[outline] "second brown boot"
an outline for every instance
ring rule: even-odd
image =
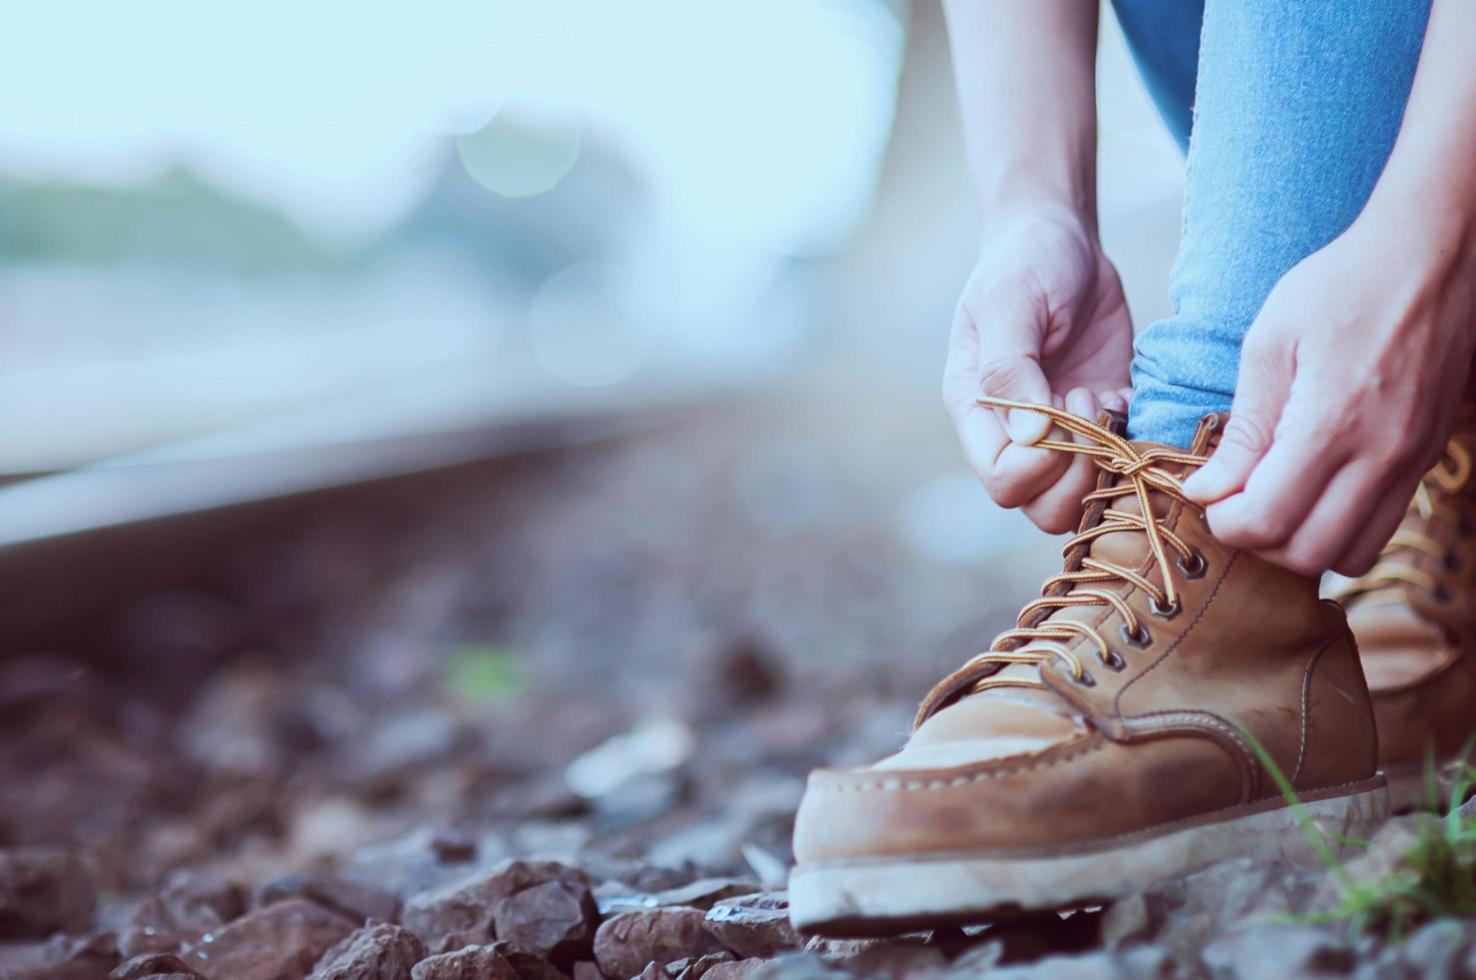
[[[1388,778],[1392,807],[1441,806],[1451,768],[1467,752],[1476,733],[1476,481],[1472,480],[1476,443],[1476,411],[1466,410],[1448,444],[1444,459],[1425,476],[1400,526],[1371,572],[1334,589],[1333,594],[1346,607],[1372,695],[1380,744],[1380,766]]]
[[[913,732],[901,751],[872,765],[812,773],[797,817],[790,891],[792,921],[801,928],[833,935],[868,935],[991,920],[1017,911],[1094,904],[1228,857],[1315,860],[1306,817],[1332,837],[1365,837],[1386,812],[1386,791],[1376,772],[1377,744],[1368,693],[1343,611],[1317,595],[1317,582],[1222,544],[1210,533],[1200,509],[1184,500],[1179,480],[1211,450],[1221,420],[1210,416],[1201,426],[1191,452],[1126,440],[1118,431],[1052,409],[1042,409],[1073,436],[1042,442],[1047,449],[1092,455],[1102,472],[1077,534],[1067,543],[1065,568],[990,647],[939,683],[922,703]],[[1266,753],[1304,801],[1301,814],[1287,804],[1258,750]]]

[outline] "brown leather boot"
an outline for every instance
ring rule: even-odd
[[[1476,442],[1476,411],[1466,411],[1449,442],[1444,460],[1426,475],[1399,528],[1372,571],[1332,593],[1345,606],[1371,689],[1380,745],[1380,767],[1390,782],[1391,807],[1440,806],[1451,767],[1469,752],[1476,729],[1476,483],[1472,473]]]
[[[937,685],[921,704],[913,734],[900,752],[868,767],[813,772],[797,818],[789,899],[795,926],[831,935],[870,935],[995,919],[1013,911],[1093,904],[1230,856],[1315,860],[1314,846],[1256,754],[1253,738],[1293,784],[1313,822],[1330,834],[1363,837],[1386,812],[1385,782],[1376,775],[1377,743],[1367,690],[1343,612],[1317,596],[1317,582],[1218,543],[1180,489],[1180,478],[1205,460],[1222,419],[1205,418],[1190,453],[1122,438],[1120,419],[1095,424],[1058,410],[1040,409],[1080,441],[1047,439],[1042,447],[1092,455],[1103,471],[1077,534],[1067,542],[1065,567],[1021,613],[1018,626]]]

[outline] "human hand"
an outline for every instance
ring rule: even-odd
[[[1396,528],[1422,475],[1441,457],[1469,368],[1474,344],[1472,262],[1465,244],[1447,239],[1402,212],[1385,221],[1367,213],[1344,234],[1291,269],[1274,288],[1245,338],[1231,417],[1213,458],[1185,481],[1185,494],[1206,506],[1209,525],[1225,543],[1254,550],[1298,572],[1315,575],[1329,569],[1354,577],[1368,570]]]
[[[998,217],[985,234],[978,259],[954,314],[942,394],[971,466],[998,505],[1021,508],[1041,529],[1058,534],[1074,528],[1081,514],[1081,498],[1095,483],[1095,471],[1090,459],[1032,447],[1049,432],[1051,422],[1034,413],[1017,411],[1008,415],[976,403],[980,394],[1060,407],[1092,419],[1101,407],[1125,412],[1130,391],[1131,323],[1117,272],[1104,255],[1094,233],[1069,209],[1037,207]]]

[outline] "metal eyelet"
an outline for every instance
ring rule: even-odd
[[[1151,645],[1152,640],[1151,635],[1145,627],[1139,623],[1135,632],[1130,632],[1125,623],[1121,628],[1121,633],[1126,642],[1139,649],[1144,649]]]
[[[1083,671],[1079,677],[1074,678],[1081,686],[1090,688],[1095,686],[1096,682],[1090,673]]]
[[[1167,620],[1174,618],[1182,609],[1182,604],[1176,597],[1171,605],[1165,607],[1160,604],[1156,596],[1150,599],[1150,609],[1153,614],[1158,617]]]
[[[1459,554],[1453,549],[1448,549],[1443,558],[1443,564],[1444,568],[1451,571],[1455,571],[1460,569],[1462,563]]]
[[[1442,603],[1450,601],[1451,597],[1450,593],[1444,585],[1438,585],[1434,592],[1434,596],[1436,600]]]
[[[1193,549],[1188,557],[1180,557],[1177,561],[1177,566],[1187,579],[1197,579],[1203,576],[1207,569],[1207,562],[1203,555],[1197,549]]]
[[[1097,658],[1099,662],[1109,669],[1115,672],[1121,672],[1127,665],[1125,659],[1117,652],[1109,649],[1106,655],[1098,653]]]

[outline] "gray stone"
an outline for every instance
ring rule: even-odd
[[[803,952],[789,952],[774,958],[747,962],[754,964],[746,974],[739,974],[746,980],[830,980],[834,978],[852,976],[850,972],[831,964],[818,954]],[[708,972],[708,980],[722,980],[725,966],[721,965]]]
[[[675,905],[699,908],[705,910],[711,909],[715,903],[739,896],[753,894],[760,890],[756,882],[738,878],[720,877],[700,879],[681,886],[657,892],[655,897],[659,905]]]
[[[717,902],[708,912],[706,918],[707,928],[726,946],[745,958],[770,958],[782,952],[800,948],[804,942],[790,923],[787,892],[770,892],[746,895]]]
[[[1235,929],[1290,915],[1305,913],[1325,874],[1321,870],[1274,862],[1260,863],[1245,858],[1220,862],[1194,874],[1161,883],[1139,896],[1143,902],[1137,909],[1130,907],[1114,913],[1110,907],[1103,915],[1104,940],[1110,935],[1120,943],[1139,941],[1167,945],[1193,955],[1216,938]]]
[[[1356,888],[1384,881],[1404,868],[1410,855],[1423,846],[1430,836],[1440,833],[1440,819],[1432,814],[1416,813],[1392,818],[1374,834],[1366,851],[1343,863],[1343,876],[1328,874],[1312,900],[1312,908],[1322,911],[1334,909],[1344,901],[1348,886]]]
[[[1243,929],[1215,940],[1204,948],[1202,958],[1212,976],[1226,980],[1280,980],[1287,977],[1309,977],[1342,976],[1351,972],[1357,962],[1354,951],[1347,943],[1327,930],[1301,925],[1262,924]]]
[[[1187,975],[1176,971],[1174,961],[1166,950],[1156,947],[1138,947],[1127,951],[1099,951],[1069,956],[1053,956],[1030,963],[1001,967],[987,973],[991,980],[1103,980],[1160,980]],[[961,960],[946,976],[962,980],[980,975],[972,970],[961,970]],[[1295,974],[1285,974],[1280,980],[1287,980]]]

